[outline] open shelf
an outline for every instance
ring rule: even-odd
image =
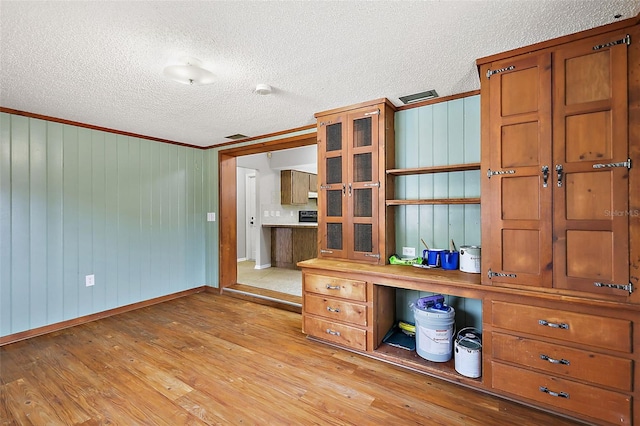
[[[418,199],[406,200],[400,199],[386,200],[386,206],[405,205],[440,205],[463,204],[480,204],[480,198],[448,198],[444,199]]]
[[[385,172],[389,175],[396,176],[406,175],[427,174],[449,172],[454,172],[476,170],[480,170],[480,163],[468,163],[466,164],[461,164],[437,166],[422,167],[414,168],[393,169],[389,169]]]
[[[444,380],[453,381],[476,387],[482,385],[482,377],[474,379],[462,375],[455,370],[454,362],[454,358],[446,362],[435,362],[427,360],[419,356],[415,350],[412,351],[392,346],[382,342],[373,352],[373,357],[417,371],[429,374],[436,375]]]

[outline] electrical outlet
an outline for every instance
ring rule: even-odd
[[[402,251],[402,255],[404,256],[415,257],[415,248],[413,247],[403,247]]]
[[[215,221],[215,212],[211,212],[207,213],[207,221],[211,222]]]
[[[87,287],[94,286],[95,282],[95,277],[92,273],[92,275],[86,275],[85,278],[85,286]]]

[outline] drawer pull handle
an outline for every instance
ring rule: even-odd
[[[545,320],[540,320],[538,321],[539,325],[551,327],[552,328],[569,329],[569,325],[565,323],[551,323]]]
[[[553,364],[557,364],[570,365],[570,361],[563,359],[557,360],[559,359],[555,359],[543,354],[540,354],[540,359],[547,361]]]
[[[329,306],[327,306],[327,311],[336,313],[340,313],[340,309],[338,308],[333,308]]]
[[[332,335],[340,337],[338,336],[340,336],[340,332],[339,331],[335,331],[330,329],[326,329],[326,333]]]
[[[326,289],[333,290],[340,290],[340,286],[338,285],[333,286],[329,284],[327,284],[326,287]]]
[[[541,392],[549,394],[550,396],[563,398],[568,399],[569,399],[569,394],[564,392],[556,392],[552,391],[545,387],[542,386],[538,388]]]

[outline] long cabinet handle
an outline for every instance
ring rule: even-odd
[[[539,389],[542,392],[554,397],[558,397],[562,398],[569,399],[569,394],[564,392],[554,392],[543,386],[540,386]]]
[[[543,186],[544,188],[548,187],[549,169],[550,168],[546,165],[541,167],[543,168],[541,169],[543,176]]]
[[[330,329],[326,329],[326,333],[332,335],[340,337],[338,336],[340,336],[340,332],[339,331],[335,331]]]
[[[563,359],[555,359],[543,354],[540,354],[540,359],[547,361],[553,364],[559,364],[566,365],[570,365],[570,361]]]
[[[539,326],[540,325],[545,326],[553,328],[565,329],[569,329],[569,325],[565,323],[552,323],[542,319],[538,321]]]
[[[326,287],[326,289],[333,290],[340,290],[340,286],[339,285],[335,285],[333,286],[329,284],[327,284]]]

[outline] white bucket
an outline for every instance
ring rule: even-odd
[[[460,263],[459,267],[460,271],[471,273],[481,273],[481,246],[460,246]]]
[[[445,306],[447,310],[436,309],[431,307],[425,310],[414,307],[414,316],[416,328],[416,352],[423,358],[431,361],[440,362],[445,362],[450,360],[452,356],[452,347],[454,323],[455,312],[453,308],[449,306]]]
[[[469,327],[461,330],[457,335],[454,346],[455,357],[454,359],[456,371],[462,375],[471,378],[477,378],[481,376],[481,346],[482,348],[480,333],[474,328]]]

